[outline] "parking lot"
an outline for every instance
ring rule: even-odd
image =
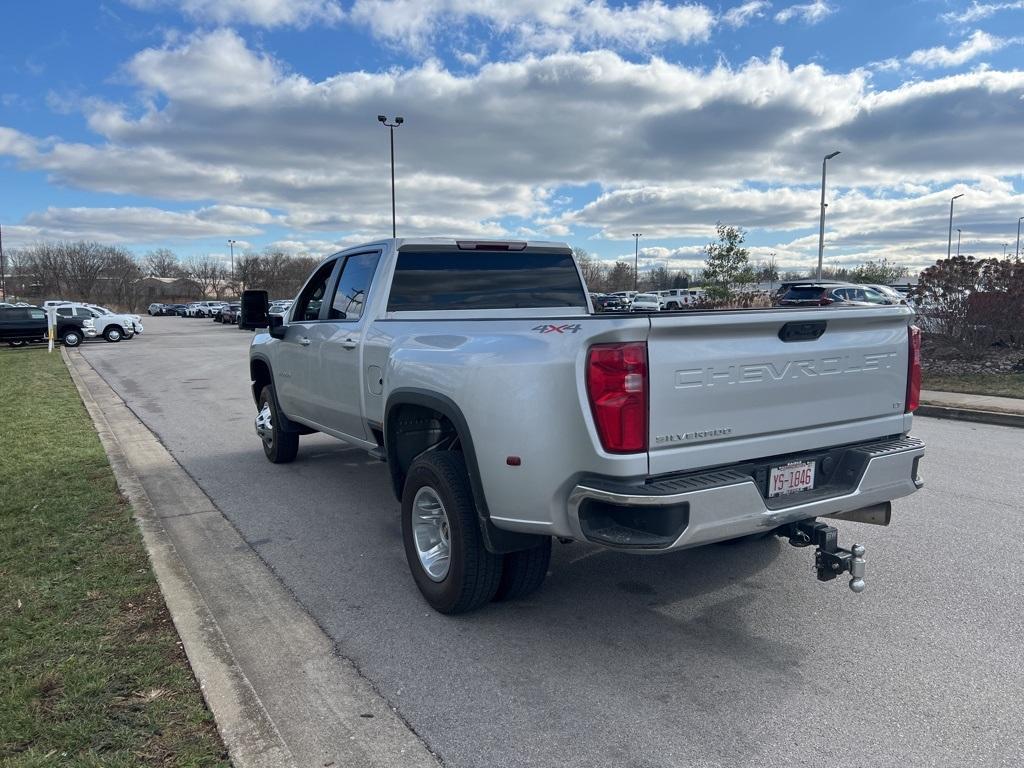
[[[439,616],[422,601],[405,564],[398,513],[385,465],[322,435],[304,437],[295,464],[268,464],[253,430],[246,352],[251,334],[200,319],[146,317],[146,334],[123,344],[86,343],[80,352],[156,434],[295,597],[426,743],[451,766],[539,766],[818,765],[834,761],[879,765],[1010,765],[1024,756],[1019,692],[1024,681],[1019,504],[1024,485],[1019,467],[1021,433],[1011,428],[919,419],[914,432],[928,443],[924,491],[895,504],[895,523],[887,529],[840,522],[843,537],[867,546],[867,592],[854,596],[842,580],[822,585],[812,577],[812,553],[774,539],[716,546],[658,557],[629,556],[578,544],[557,545],[546,587],[530,598],[457,617]]]

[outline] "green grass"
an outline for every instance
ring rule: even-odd
[[[58,352],[49,355],[43,348],[0,349],[0,766],[80,765],[87,766],[227,766],[226,753],[174,630],[126,500],[120,496],[103,449]]]
[[[923,389],[971,394],[1003,396],[1024,399],[1024,374],[1012,373],[988,374],[938,375],[925,372],[922,378],[922,385]]]

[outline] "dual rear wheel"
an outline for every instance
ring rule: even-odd
[[[413,462],[407,475],[402,498],[402,529],[407,560],[414,579],[426,601],[437,611],[447,614],[463,613],[479,607],[490,601],[510,600],[525,596],[537,590],[544,581],[551,558],[551,539],[546,537],[533,549],[501,555],[487,551],[482,537],[463,456],[458,452],[438,451],[424,454]]]
[[[401,513],[404,548],[411,573],[422,595],[435,610],[445,614],[456,614],[471,611],[491,601],[504,601],[524,597],[539,589],[545,579],[550,562],[552,546],[550,537],[540,538],[538,545],[530,549],[504,554],[491,553],[484,544],[463,454],[453,451],[426,452],[414,460],[408,471],[403,489]],[[299,432],[281,428],[288,423],[279,410],[272,386],[267,385],[260,393],[256,429],[267,457],[274,464],[294,461],[298,450]]]

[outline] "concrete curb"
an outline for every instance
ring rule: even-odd
[[[1002,412],[977,410],[937,405],[921,404],[915,412],[915,415],[929,417],[968,421],[972,422],[1024,428],[1024,414],[1018,414]]]
[[[438,760],[398,714],[349,661],[341,658],[331,642],[157,439],[81,355],[62,348],[62,356],[99,435],[120,488],[132,504],[156,577],[188,658],[235,766],[242,768],[287,768],[291,766],[325,766],[438,768]]]

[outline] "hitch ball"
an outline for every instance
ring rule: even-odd
[[[864,558],[865,551],[865,547],[858,544],[853,544],[850,550],[852,557],[850,568],[851,578],[849,582],[849,586],[852,591],[856,593],[860,593],[864,591],[866,586],[864,579],[865,568],[866,562]]]

